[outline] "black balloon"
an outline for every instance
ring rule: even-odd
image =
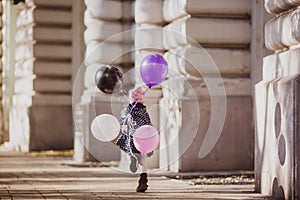
[[[97,71],[95,75],[95,81],[98,89],[107,94],[111,94],[120,91],[122,87],[123,76],[121,72],[118,68],[112,66],[106,65],[107,66],[103,66],[98,70]]]

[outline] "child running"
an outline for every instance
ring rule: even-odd
[[[141,126],[146,125],[152,125],[151,120],[144,104],[144,96],[145,94],[141,87],[139,87],[132,91],[130,98],[130,104],[126,107],[125,112],[125,116],[120,119],[121,125],[125,125],[122,129],[121,134],[118,138],[116,144],[124,151],[129,154],[131,162],[129,167],[131,172],[135,173],[138,168],[138,164],[140,165],[142,173],[141,172],[140,177],[138,183],[138,187],[136,188],[136,192],[145,192],[148,186],[147,183],[148,182],[147,175],[147,168],[146,163],[147,155],[151,156],[153,152],[146,154],[140,152],[134,145],[133,141],[133,137],[135,130]]]

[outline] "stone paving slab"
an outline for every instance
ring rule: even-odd
[[[60,199],[78,200],[85,199],[91,200],[96,199],[186,199],[256,199],[271,199],[254,192],[254,185],[192,185],[188,182],[184,181],[166,178],[163,174],[155,172],[149,174],[149,188],[146,193],[136,193],[135,189],[137,185],[138,178],[138,174],[131,174],[119,171],[113,168],[93,167],[72,167],[65,163],[72,162],[71,157],[38,157],[10,154],[10,156],[1,152],[0,155],[0,200],[24,200],[47,199],[51,200]]]

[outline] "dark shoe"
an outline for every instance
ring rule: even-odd
[[[148,156],[146,157],[151,157],[153,155],[153,151],[150,152],[146,154]]]
[[[139,184],[137,188],[136,187],[136,192],[144,192],[146,191],[148,186],[147,184],[148,180],[147,177],[147,173],[142,173],[140,176],[139,182],[138,182]]]
[[[137,171],[137,158],[136,157],[131,155],[130,158],[131,161],[130,166],[130,171],[134,173]]]

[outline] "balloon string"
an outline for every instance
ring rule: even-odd
[[[138,102],[137,100],[132,106],[129,112],[127,113],[126,117],[121,120],[121,125],[127,125],[127,136],[128,138],[127,147],[129,151],[130,155],[135,156],[133,157],[137,158],[133,153],[131,148],[130,146],[131,138],[129,137],[133,136],[134,132],[134,127],[135,125],[133,121],[131,113],[137,104]],[[149,90],[151,88],[147,88],[144,92],[143,97],[144,97]],[[124,94],[123,91],[122,92],[121,90],[122,94]],[[129,98],[128,99],[129,101]]]
[[[145,90],[144,95],[146,95],[146,94],[149,90],[150,88],[149,87]]]
[[[130,101],[130,99],[126,94],[124,91],[125,90],[121,90],[122,95],[125,96],[128,101]]]
[[[130,155],[134,155],[132,156],[136,157],[133,153],[130,145],[131,139],[130,137],[133,136],[134,125],[131,113],[136,106],[138,102],[137,100],[132,106],[130,110],[127,114],[127,116],[123,119],[121,123],[127,125],[127,135],[128,139],[127,146],[129,150]],[[145,96],[147,92],[148,92],[150,88],[147,88],[144,93],[144,97]],[[128,99],[129,101],[129,98]]]

